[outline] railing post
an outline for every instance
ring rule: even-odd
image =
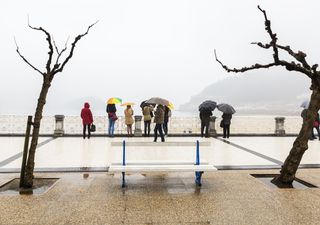
[[[275,135],[280,136],[285,136],[285,132],[284,125],[285,117],[275,117]]]
[[[64,134],[64,120],[65,116],[63,115],[55,115],[55,125],[54,136],[56,137],[65,135]]]
[[[212,137],[216,137],[217,135],[217,134],[215,126],[216,117],[215,116],[211,116],[210,118],[209,129],[209,136]]]
[[[32,116],[28,116],[26,131],[25,135],[25,139],[23,153],[21,169],[20,176],[20,182],[19,186],[22,187],[24,185],[25,175],[25,170],[27,158],[28,155],[29,141],[30,134],[32,122]]]
[[[142,136],[142,131],[141,126],[142,116],[139,115],[134,117],[135,119],[135,125],[134,136],[138,136],[138,137]]]

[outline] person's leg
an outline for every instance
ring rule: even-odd
[[[83,124],[83,139],[85,139],[86,135],[86,126],[87,125]]]
[[[202,120],[201,123],[201,137],[205,136],[204,135],[204,132],[205,124]]]
[[[226,125],[226,137],[229,138],[230,132],[230,124]]]
[[[112,120],[113,119],[109,118],[108,129],[108,135],[111,136],[111,130],[112,124]]]
[[[320,126],[316,127],[317,132],[318,136],[319,141],[320,139],[320,131],[319,127]]]
[[[154,142],[158,141],[157,140],[157,138],[158,126],[159,124],[157,124],[155,125],[154,134]],[[160,126],[161,126],[161,125],[160,124]]]
[[[148,132],[147,133],[149,138],[150,136],[150,131],[151,121],[147,121],[147,126]]]
[[[132,136],[132,124],[130,124],[129,127],[130,136]]]
[[[91,136],[91,132],[90,129],[91,125],[89,124],[87,125],[88,133],[88,138],[89,140]]]
[[[165,142],[164,136],[161,124],[159,126],[159,131],[162,143],[163,142]]]
[[[310,135],[310,140],[316,139],[315,138],[314,131],[314,127],[312,127]]]
[[[208,139],[209,135],[209,121],[207,121],[205,125],[205,137],[207,137]]]
[[[223,125],[223,138],[226,138],[226,125]]]
[[[114,136],[115,125],[115,121],[113,119],[112,126],[112,136]]]
[[[147,121],[144,121],[144,136],[147,136]]]
[[[164,134],[167,135],[168,127],[167,126],[167,122],[164,122],[163,127]]]

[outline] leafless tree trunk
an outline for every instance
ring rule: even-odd
[[[43,81],[41,91],[39,96],[35,114],[34,118],[32,136],[31,144],[29,149],[28,154],[27,162],[25,170],[25,177],[24,181],[23,188],[31,188],[33,185],[33,176],[35,161],[35,155],[38,142],[38,138],[40,130],[40,127],[43,111],[44,106],[46,102],[46,98],[53,79],[56,74],[62,72],[65,66],[72,57],[75,48],[78,41],[83,37],[88,34],[91,27],[97,23],[93,23],[87,28],[86,32],[75,37],[68,55],[62,63],[59,62],[61,56],[67,49],[67,41],[64,48],[60,52],[51,35],[51,34],[41,27],[40,28],[29,26],[31,29],[43,32],[46,36],[46,40],[49,46],[48,59],[46,65],[46,71],[42,72],[30,63],[20,52],[18,45],[16,44],[17,47],[16,50],[20,57],[31,67],[42,75]],[[55,53],[56,55],[56,59],[54,63],[52,61]]]
[[[275,177],[272,182],[284,186],[291,185],[295,177],[296,172],[299,166],[304,153],[308,148],[308,141],[310,133],[313,128],[313,123],[320,107],[320,72],[318,69],[318,63],[311,66],[306,60],[306,54],[301,51],[295,52],[288,46],[278,44],[277,34],[272,32],[271,26],[271,22],[267,17],[266,11],[261,9],[259,5],[258,8],[263,14],[265,19],[265,28],[271,39],[269,43],[264,44],[260,42],[253,42],[252,44],[256,45],[264,49],[272,49],[273,53],[273,62],[266,64],[261,64],[257,63],[249,67],[235,68],[232,69],[225,65],[219,60],[215,50],[215,57],[217,62],[228,72],[242,73],[251,70],[267,68],[277,66],[281,66],[290,71],[294,71],[302,73],[310,78],[311,82],[311,87],[312,93],[309,106],[307,110],[307,118],[304,122],[298,136],[294,142],[290,152],[283,165],[279,176]],[[294,61],[290,62],[279,59],[279,51],[283,51],[293,57]]]

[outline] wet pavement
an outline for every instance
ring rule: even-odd
[[[320,224],[320,188],[290,189],[279,189],[270,187],[250,174],[270,174],[279,173],[278,169],[260,169],[278,167],[287,155],[294,138],[290,137],[231,137],[228,143],[220,139],[174,138],[167,138],[168,142],[184,143],[177,145],[155,143],[144,145],[141,141],[150,143],[153,139],[137,138],[128,138],[126,143],[135,142],[127,146],[127,161],[195,161],[195,141],[200,140],[200,161],[205,161],[216,166],[219,170],[203,174],[202,187],[198,188],[194,183],[194,172],[180,173],[132,174],[127,176],[127,188],[121,188],[121,177],[118,173],[114,175],[107,172],[90,172],[90,168],[103,168],[107,171],[109,164],[121,162],[122,153],[121,138],[94,138],[84,140],[79,137],[69,138],[43,138],[39,141],[44,143],[38,150],[36,157],[36,169],[41,170],[59,170],[71,168],[85,168],[88,172],[66,173],[36,173],[36,178],[60,178],[46,193],[39,195],[0,195],[0,224],[30,224],[34,225],[43,224],[114,224],[185,225],[232,224]],[[8,138],[1,137],[0,170],[10,170],[19,169],[21,157],[12,157],[18,154],[23,145],[23,138],[12,137]],[[302,160],[302,164],[317,167],[320,161],[320,141],[314,141],[309,143],[309,149]],[[299,169],[296,177],[320,187],[320,169]],[[0,185],[18,177],[17,173],[0,173]],[[245,170],[248,166],[260,170]],[[220,170],[237,168],[242,170]]]
[[[237,171],[233,170],[212,172],[204,174],[202,188],[197,188],[194,184],[193,173],[180,174],[176,173],[165,174],[139,175],[128,176],[128,186],[124,189],[120,187],[120,176],[114,177],[105,173],[89,173],[89,178],[83,178],[83,173],[44,173],[36,174],[37,177],[54,177],[60,179],[49,191],[41,195],[22,195],[0,196],[0,224],[81,224],[85,225],[92,224],[108,224],[112,225],[129,224],[181,225],[190,224],[261,224],[318,224],[320,220],[320,192],[318,188],[298,189],[279,189],[271,188],[249,174],[256,173],[275,173],[275,170],[257,171]],[[301,169],[298,173],[298,177],[320,186],[320,169]],[[18,175],[15,174],[0,174],[0,184]]]

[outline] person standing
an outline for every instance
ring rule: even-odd
[[[125,123],[127,126],[127,130],[128,136],[133,136],[132,131],[132,126],[134,122],[133,116],[134,112],[131,106],[132,105],[127,105],[127,107],[124,111],[125,119]]]
[[[171,117],[171,111],[168,106],[165,106],[164,109],[164,120],[163,127],[164,133],[167,137],[168,133],[168,127],[169,117]]]
[[[164,109],[162,105],[158,105],[156,110],[155,113],[154,123],[157,125],[155,125],[154,134],[154,142],[158,141],[157,140],[158,134],[158,130],[161,138],[162,143],[163,142],[165,142],[165,139],[163,133],[162,128],[164,121]]]
[[[229,138],[230,132],[230,127],[232,116],[232,114],[223,113],[222,118],[223,118],[222,122],[223,128],[223,138]]]
[[[107,104],[106,111],[108,114],[108,118],[109,122],[108,127],[108,133],[109,137],[114,137],[114,130],[115,122],[117,119],[116,110],[117,112],[115,105],[116,104]]]
[[[205,130],[205,137],[208,138],[209,136],[209,130],[210,118],[212,115],[212,111],[208,110],[202,110],[199,115],[201,122],[201,137],[203,137],[204,136],[204,132]]]
[[[153,112],[153,108],[149,105],[144,105],[142,113],[143,111],[144,127],[144,136],[148,136],[149,138],[150,134],[150,128],[151,122],[153,115],[152,110]]]
[[[92,113],[90,109],[90,106],[88,102],[85,102],[84,104],[84,108],[82,108],[80,116],[81,116],[83,125],[83,139],[85,139],[86,135],[86,130],[88,130],[88,138],[89,140],[91,135],[90,131],[90,127],[93,122],[93,118]]]

